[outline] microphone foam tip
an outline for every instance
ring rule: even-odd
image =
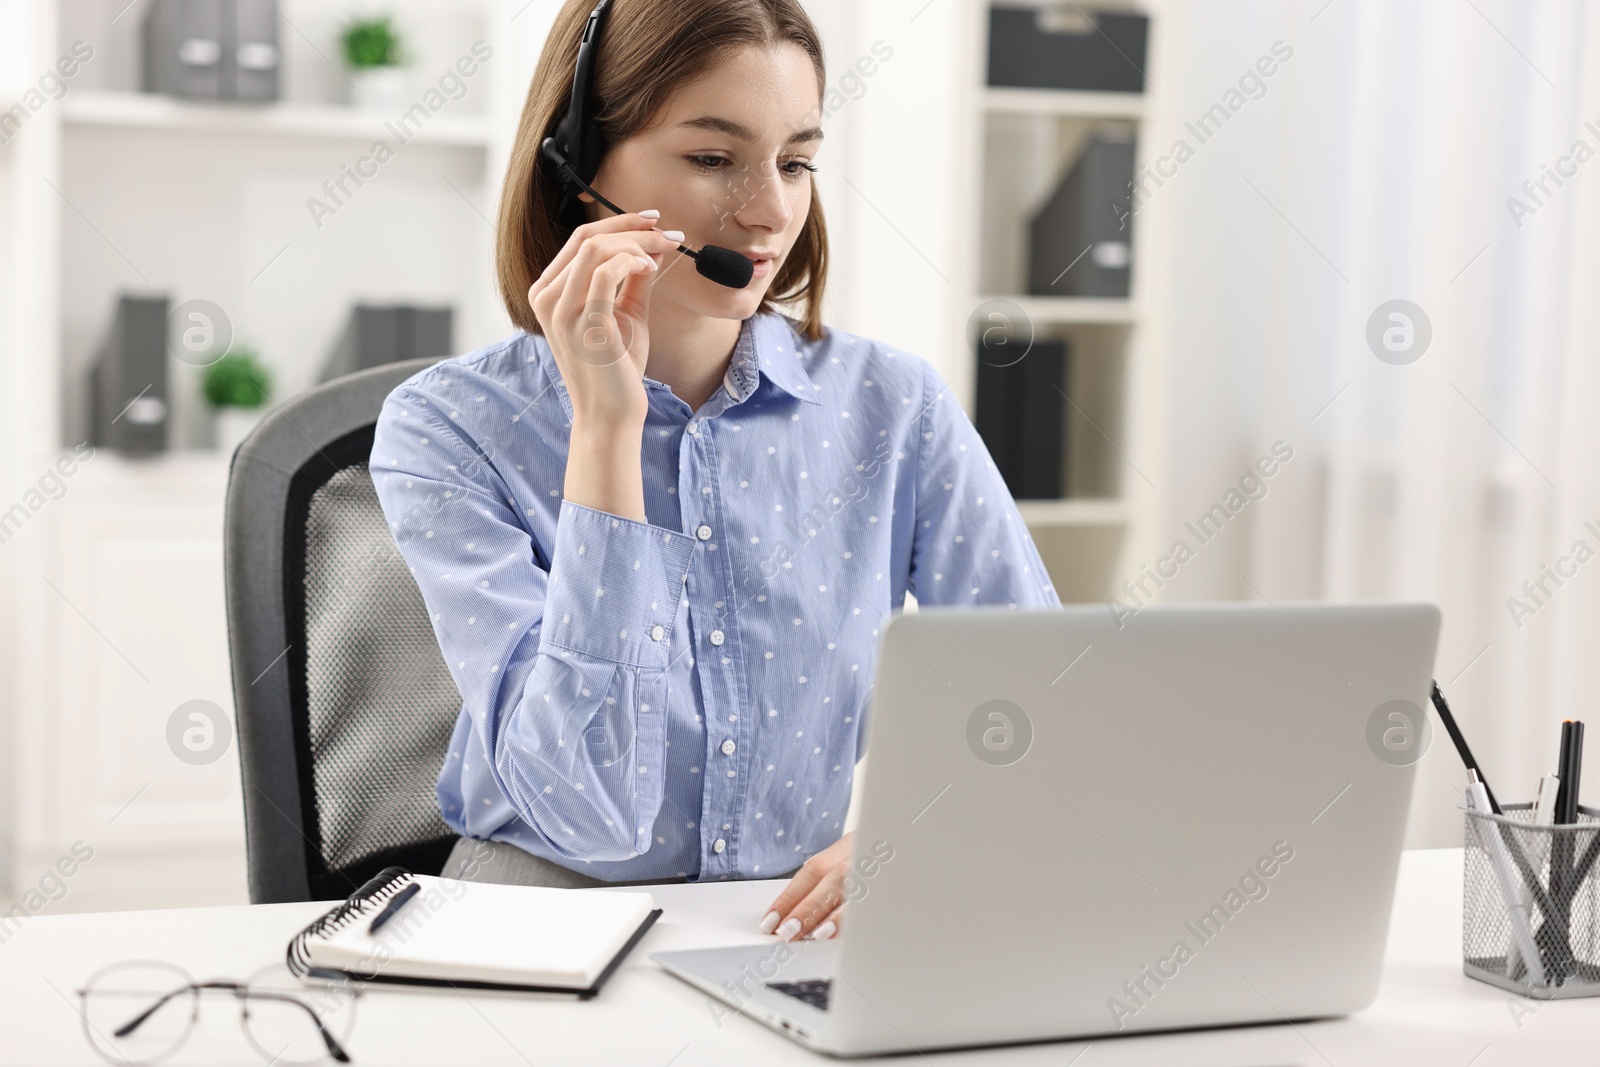
[[[746,287],[753,277],[754,263],[743,254],[718,246],[708,245],[703,247],[695,258],[697,272],[716,283],[730,288],[739,289]]]

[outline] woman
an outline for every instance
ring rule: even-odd
[[[819,37],[796,0],[616,0],[606,18],[590,94],[605,148],[591,186],[611,202],[647,210],[614,216],[586,193],[571,200],[538,148],[567,110],[578,44],[592,0],[569,0],[557,18],[528,94],[503,193],[497,263],[502,296],[518,334],[415,375],[387,398],[370,463],[380,499],[421,590],[464,704],[437,787],[444,820],[463,837],[446,875],[471,858],[481,878],[534,884],[583,885],[794,876],[757,925],[787,938],[837,934],[850,839],[842,834],[880,631],[911,590],[922,604],[1057,605],[1057,597],[1012,500],[966,416],[928,363],[889,346],[821,325],[828,241],[813,181],[825,77]],[[729,289],[697,274],[677,245],[724,245],[754,261],[749,286]]]

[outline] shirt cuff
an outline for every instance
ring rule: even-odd
[[[696,542],[693,536],[564,501],[558,515],[540,643],[595,658],[645,668],[663,669],[667,666],[669,639]]]

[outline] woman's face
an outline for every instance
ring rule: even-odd
[[[686,255],[669,252],[654,286],[652,305],[670,300],[695,313],[721,319],[743,320],[754,314],[807,220],[813,181],[807,166],[821,145],[820,108],[815,67],[800,46],[788,42],[771,50],[750,45],[732,53],[703,77],[676,90],[662,107],[657,121],[614,147],[602,161],[593,184],[608,199],[629,211],[660,209],[659,230],[682,230],[690,249],[713,243],[755,259],[755,275],[745,289],[732,289],[703,278]],[[612,214],[583,193],[591,220]]]

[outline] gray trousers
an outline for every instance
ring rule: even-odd
[[[518,885],[566,888],[588,888],[612,885],[644,885],[683,882],[687,879],[675,877],[644,881],[622,882],[607,882],[568,868],[508,843],[461,837],[456,843],[441,872],[442,877],[471,881]]]

